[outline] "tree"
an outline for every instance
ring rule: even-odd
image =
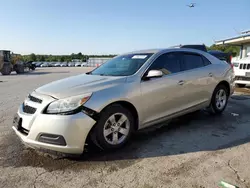
[[[82,53],[80,52],[76,55],[76,59],[82,59],[83,57]]]
[[[239,55],[240,49],[241,48],[237,46],[221,45],[213,45],[215,44],[211,45],[212,46],[208,47],[208,50],[217,50],[232,54],[233,57],[234,55],[234,57]]]
[[[36,55],[33,53],[30,55],[30,61],[36,61],[37,59]]]
[[[64,62],[65,61],[65,57],[63,56],[62,55],[59,59],[60,62]]]
[[[41,62],[44,62],[45,60],[45,56],[42,55],[40,59]]]

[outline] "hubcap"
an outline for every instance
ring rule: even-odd
[[[113,145],[117,145],[121,143],[127,138],[129,131],[130,127],[130,123],[126,115],[122,113],[116,113],[112,115],[111,115],[105,123],[103,132],[105,140],[110,144]]]
[[[221,89],[217,92],[216,97],[216,107],[220,110],[224,108],[226,104],[227,96],[225,90]]]

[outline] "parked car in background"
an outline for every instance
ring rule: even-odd
[[[46,61],[46,63],[43,63],[39,66],[42,67],[49,67],[49,65]]]
[[[67,67],[68,65],[68,63],[67,62],[63,62],[61,65],[61,67]]]
[[[13,129],[23,142],[33,147],[44,148],[61,152],[79,154],[83,152],[87,137],[100,148],[106,150],[116,149],[122,147],[130,138],[133,132],[176,117],[201,109],[206,109],[212,114],[221,114],[227,106],[228,99],[234,91],[234,75],[232,67],[228,64],[203,51],[191,49],[182,49],[170,48],[162,50],[147,50],[134,52],[120,55],[110,60],[99,67],[85,74],[78,75],[53,82],[43,86],[30,93],[20,107],[14,119]]]
[[[44,63],[42,62],[38,62],[34,65],[37,67],[39,67]]]
[[[233,63],[235,74],[235,82],[236,86],[241,87],[245,87],[246,85],[250,85],[250,53],[249,51],[246,58],[244,58],[237,60],[234,62]]]
[[[67,64],[69,65],[67,66],[71,67],[74,67],[75,66],[75,62],[71,62]]]
[[[56,67],[60,67],[62,65],[60,64],[62,63],[58,62],[53,65]]]
[[[207,52],[221,60],[231,64],[232,59],[232,55],[230,53],[226,53],[218,50],[210,50]]]
[[[50,67],[54,67],[54,64],[56,63],[52,62],[48,62],[48,66]]]
[[[81,67],[82,62],[77,62],[76,64],[75,62],[75,67]]]
[[[81,67],[85,67],[88,66],[87,62],[83,62],[81,65]]]
[[[188,48],[200,50],[208,53],[223,61],[225,61],[230,64],[231,64],[232,56],[230,53],[226,53],[218,50],[210,50],[209,52],[204,44],[188,44],[184,45],[180,45],[175,47],[184,48]]]

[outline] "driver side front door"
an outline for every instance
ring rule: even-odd
[[[141,122],[143,127],[146,127],[157,122],[162,120],[167,116],[179,111],[183,110],[183,102],[185,102],[184,98],[187,91],[184,86],[183,80],[185,80],[185,76],[182,71],[182,55],[178,52],[170,52],[161,55],[155,60],[146,72],[146,73],[151,70],[161,70],[165,74],[161,77],[156,78],[144,79],[141,82],[141,93],[143,104],[143,114],[141,118],[142,122]]]

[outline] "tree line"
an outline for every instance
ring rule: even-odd
[[[230,53],[233,57],[238,56],[240,52],[240,47],[238,46],[220,45],[217,45],[219,46],[212,44],[214,45],[212,45],[209,47],[206,48],[209,50],[218,50],[226,53]]]
[[[109,55],[85,55],[80,52],[76,54],[74,53],[73,53],[70,55],[37,55],[33,53],[29,55],[21,55],[20,60],[27,62],[29,61],[38,62],[70,62],[75,59],[80,60],[83,62],[86,62],[89,58],[94,57],[112,57],[116,56],[111,54]]]
[[[26,62],[30,61],[37,62],[70,62],[75,59],[81,60],[82,62],[86,62],[89,58],[94,57],[112,57],[117,56],[113,54],[107,55],[85,55],[80,52],[78,53],[73,53],[70,55],[37,55],[33,53],[29,55],[21,55],[18,59]],[[239,55],[240,49],[240,47],[236,46],[231,46],[223,45],[217,46],[213,44],[214,45],[208,46],[207,45],[207,50],[219,50],[224,52],[229,53],[234,57]]]

